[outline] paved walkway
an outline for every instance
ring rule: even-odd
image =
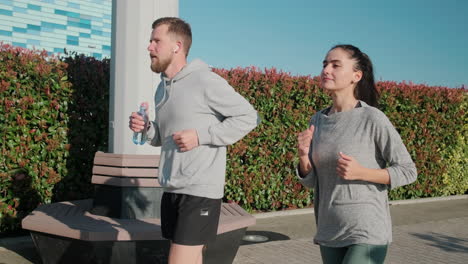
[[[394,242],[390,247],[386,262],[390,264],[414,264],[439,263],[464,264],[468,263],[468,217],[439,221],[435,221],[418,224],[401,226],[394,228]],[[249,245],[245,245],[241,247],[233,264],[290,264],[321,263],[319,247],[313,244],[310,240],[298,239],[299,240],[277,241],[261,244]]]
[[[437,264],[441,263],[460,264],[468,264],[468,195],[441,199],[422,199],[398,203],[394,203],[391,207],[394,241],[391,245],[387,257],[386,263],[391,264]],[[311,242],[315,230],[314,217],[311,209],[262,214],[256,215],[258,224],[248,229],[248,234],[258,234],[268,236],[272,241],[263,243],[251,244],[245,243],[238,251],[234,264],[291,264],[322,263],[318,247]],[[41,263],[30,238],[26,237],[8,238],[0,239],[0,264]]]
[[[441,263],[468,264],[468,196],[460,196],[447,199],[424,199],[398,203],[391,206],[391,212],[393,224],[393,242],[390,246],[386,261],[389,264],[437,264]],[[280,233],[290,236],[290,240],[276,241],[259,244],[242,245],[233,264],[290,264],[321,263],[319,247],[311,242],[311,238],[315,230],[313,214],[306,213],[302,215],[280,216],[257,220],[257,225],[249,229],[248,233],[257,234],[268,234],[268,230],[274,231],[273,235]]]

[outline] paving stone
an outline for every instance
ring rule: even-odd
[[[388,253],[386,263],[391,264],[397,264],[408,263],[421,264],[425,263],[432,264],[448,263],[455,264],[464,264],[468,263],[468,217],[464,217],[439,221],[434,221],[409,225],[394,227],[393,234],[394,241],[391,245]],[[321,263],[319,247],[309,240],[288,240],[284,241],[277,241],[258,244],[241,246],[233,264],[259,264],[263,263],[274,264],[290,264]]]
[[[457,264],[468,264],[468,196],[464,195],[460,200],[436,200],[426,203],[407,203],[390,207],[393,221],[393,242],[390,247],[387,255],[386,264],[440,264],[444,263]],[[263,232],[271,234],[273,239],[288,239],[241,246],[234,261],[234,264],[313,264],[321,263],[319,247],[312,242],[312,237],[315,231],[314,217],[312,213],[305,215],[276,216],[265,219],[257,219],[257,225],[248,229],[252,232]],[[29,236],[0,239],[0,264],[21,264],[40,263],[39,257]]]

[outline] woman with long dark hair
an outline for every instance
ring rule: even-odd
[[[316,113],[310,120],[309,128],[298,135],[298,147],[299,159],[298,174],[302,183],[306,186],[314,188],[314,202],[317,230],[314,242],[320,245],[323,263],[384,263],[388,246],[392,240],[391,222],[387,194],[389,189],[408,184],[416,180],[417,174],[415,165],[411,158],[398,133],[389,120],[377,107],[378,93],[375,85],[372,62],[367,55],[353,45],[336,45],[328,52],[324,61],[321,76],[321,86],[330,93],[333,101],[331,106]]]

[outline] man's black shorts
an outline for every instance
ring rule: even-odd
[[[161,218],[162,234],[164,238],[168,239],[177,244],[184,245],[204,245],[216,238],[217,231],[219,220],[221,204],[221,199],[213,199],[183,194],[170,193],[164,192],[161,203]]]

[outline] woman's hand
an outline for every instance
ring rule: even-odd
[[[303,178],[303,175],[307,175],[310,171],[312,168],[312,164],[310,163],[309,156],[310,147],[312,142],[314,130],[314,126],[312,124],[308,129],[298,134],[298,143],[299,165],[299,173]]]
[[[362,171],[363,167],[357,162],[357,160],[350,156],[346,155],[341,152],[340,152],[336,170],[338,175],[342,178],[346,180],[359,180],[362,175]]]
[[[338,175],[342,178],[346,180],[359,180],[366,181],[374,183],[383,184],[390,184],[391,181],[389,173],[387,169],[372,169],[366,168],[360,165],[358,161],[354,158],[350,156],[344,154],[340,152],[336,170]]]
[[[308,129],[298,134],[298,149],[299,157],[308,156],[310,150],[310,146],[313,138],[314,127],[312,124]]]

